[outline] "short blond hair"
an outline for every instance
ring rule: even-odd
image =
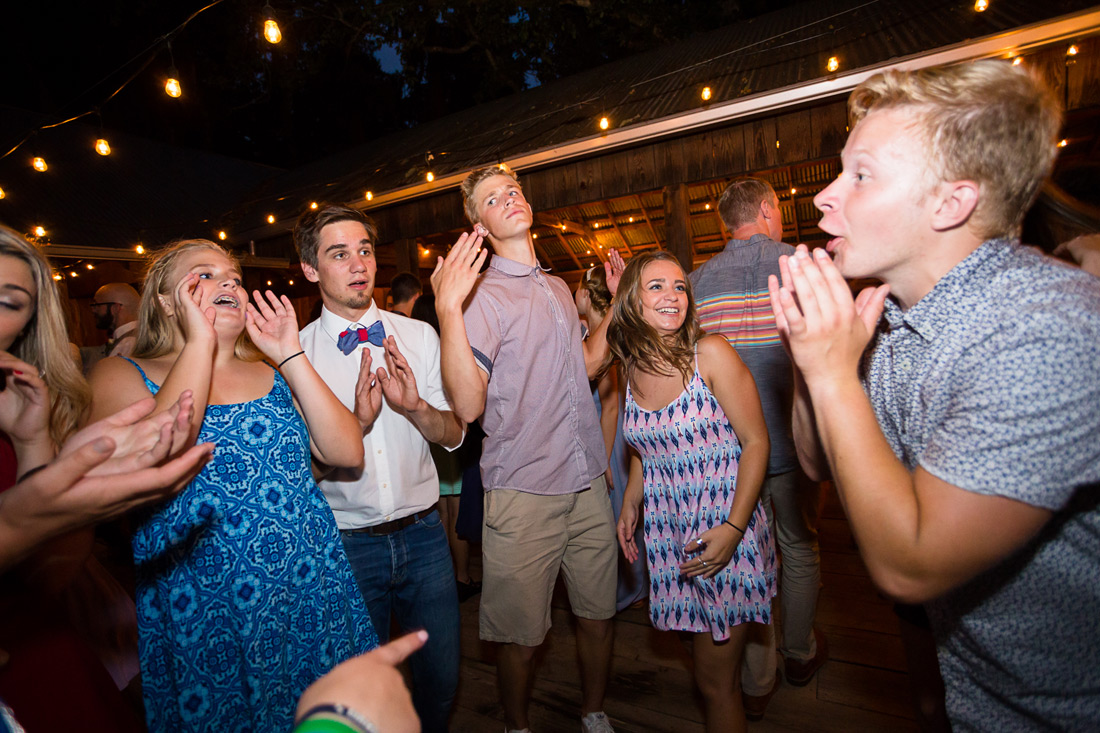
[[[497,166],[490,166],[473,171],[465,178],[461,185],[465,214],[472,225],[481,222],[477,209],[477,204],[473,197],[476,187],[485,180],[497,175],[509,177],[518,183],[517,175],[510,169]]]
[[[1050,89],[1029,71],[1002,61],[989,60],[906,72],[893,70],[876,74],[857,87],[848,100],[849,114],[852,128],[871,112],[898,108],[913,113],[928,153],[928,174],[933,184],[945,181],[972,180],[980,185],[980,197],[969,224],[982,239],[1017,235],[1023,218],[1052,168],[1057,151],[1055,143],[1062,119],[1061,108]]]

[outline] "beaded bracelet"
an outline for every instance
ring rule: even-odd
[[[280,369],[288,362],[294,358],[305,353],[304,350],[302,350],[288,357],[278,364],[278,368]]]
[[[320,704],[309,709],[301,718],[293,733],[379,733],[378,729],[372,721],[362,714],[339,703]]]
[[[733,528],[738,531],[743,535],[746,532],[741,528],[730,522],[728,518],[722,523],[727,524]]]

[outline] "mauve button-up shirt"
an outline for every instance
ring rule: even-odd
[[[541,270],[494,254],[487,269],[480,277],[464,309],[465,329],[478,365],[489,374],[485,411],[480,421],[485,432],[481,468],[485,490],[507,489],[548,496],[580,492],[607,469],[606,454],[584,362],[580,321],[571,293],[564,281]]]

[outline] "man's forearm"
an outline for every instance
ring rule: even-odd
[[[455,415],[467,424],[479,418],[485,407],[487,381],[484,373],[477,364],[467,337],[461,312],[456,313],[440,314],[441,344],[441,371],[444,388],[454,408]]]
[[[422,400],[420,409],[407,412],[409,418],[428,442],[435,443],[452,450],[462,442],[464,426],[453,411],[441,411]]]

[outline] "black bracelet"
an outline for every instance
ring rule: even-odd
[[[285,364],[296,357],[305,353],[304,350],[302,350],[288,357],[281,362],[279,364],[277,368],[281,369]]]
[[[28,470],[24,473],[18,478],[16,483],[20,483],[25,480],[29,478],[40,471],[46,468],[50,464],[46,463],[35,467]]]
[[[722,523],[727,524],[744,535],[745,531],[741,528],[730,522],[728,518]]]

